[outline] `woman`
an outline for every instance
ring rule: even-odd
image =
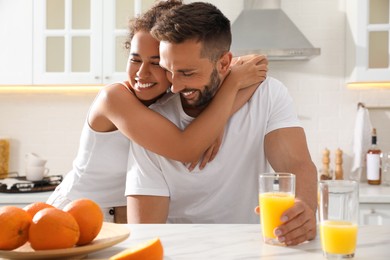
[[[233,110],[238,108],[249,99],[255,88],[249,89],[237,95],[239,89],[264,80],[266,72],[266,62],[256,65],[265,58],[257,56],[232,67],[232,71],[208,108],[189,126],[185,130],[181,130],[168,120],[147,107],[166,94],[170,84],[163,69],[159,65],[159,42],[152,37],[149,32],[160,15],[165,11],[182,4],[180,0],[160,1],[142,16],[134,20],[130,25],[130,36],[128,42],[130,53],[127,66],[128,80],[122,83],[117,83],[104,87],[97,96],[90,109],[82,132],[78,154],[73,164],[73,168],[66,176],[64,180],[50,197],[48,203],[61,208],[71,201],[83,197],[89,198],[97,202],[104,211],[105,221],[126,222],[126,200],[124,194],[129,146],[129,139],[156,153],[184,163],[191,163],[189,167],[193,168],[202,156],[201,168],[214,156],[218,149],[218,142],[213,146],[214,142],[223,131],[224,126]],[[206,131],[204,126],[212,123],[215,127]]]

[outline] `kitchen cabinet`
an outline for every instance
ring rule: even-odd
[[[390,204],[376,203],[361,203],[360,206],[359,224],[362,225],[390,225]]]
[[[34,63],[33,70],[34,84],[105,84],[126,79],[125,69],[128,55],[123,45],[128,33],[128,20],[151,6],[154,0],[72,0],[35,0],[34,5]]]
[[[123,44],[128,34],[128,20],[138,14],[146,10],[153,4],[155,0],[18,0],[13,1],[1,1],[0,16],[0,33],[4,36],[0,42],[0,85],[4,85],[85,84],[105,84],[126,79],[125,71],[128,54]]]
[[[347,22],[346,31],[346,75],[348,83],[357,82],[386,82],[390,81],[390,43],[389,39],[390,33],[390,11],[389,4],[390,0],[346,0],[346,7]]]
[[[9,84],[14,84],[31,85],[33,80],[32,73],[32,58],[33,50],[32,37],[33,2],[30,0],[15,0],[11,1],[0,1],[0,33],[1,37],[0,44],[0,85]]]
[[[359,225],[390,225],[390,186],[378,185],[369,185],[366,183],[361,183],[359,193]]]

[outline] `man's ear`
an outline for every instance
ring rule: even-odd
[[[230,66],[232,59],[232,54],[229,50],[228,52],[224,53],[221,57],[218,62],[218,67],[219,73],[224,75],[225,74],[229,71]]]

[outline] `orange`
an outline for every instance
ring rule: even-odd
[[[155,238],[151,240],[150,240],[143,244],[141,244],[133,248],[126,249],[111,257],[110,260],[141,260],[139,259],[146,260],[162,260],[164,255],[163,251],[163,247],[159,238]]]
[[[28,240],[28,233],[32,218],[27,212],[20,208],[13,206],[5,206],[0,208],[0,250],[12,250],[17,248],[25,244]]]
[[[36,213],[42,209],[47,208],[54,208],[53,206],[44,202],[34,202],[24,207],[23,209],[28,212],[31,216],[33,218]]]
[[[76,245],[85,245],[91,242],[99,233],[102,227],[104,218],[103,213],[101,209],[98,204],[91,200],[83,198],[81,199],[75,200],[65,206],[63,210],[69,213],[74,217],[78,224],[80,228],[80,237]]]
[[[32,221],[29,231],[29,240],[31,247],[35,250],[58,249],[62,249],[74,247],[79,238],[80,232],[79,227],[76,221],[73,216],[68,213],[56,208],[45,208],[36,213]]]

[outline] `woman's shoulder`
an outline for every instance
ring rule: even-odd
[[[103,87],[99,92],[110,93],[114,92],[115,93],[119,91],[120,92],[124,91],[129,92],[133,94],[133,90],[129,83],[126,81],[122,82],[118,82],[112,83]]]
[[[119,98],[127,97],[129,96],[125,94],[133,94],[130,96],[135,96],[131,87],[126,83],[128,82],[117,82],[105,86],[101,88],[98,94],[99,98],[109,99],[109,100],[113,99],[115,100]]]

